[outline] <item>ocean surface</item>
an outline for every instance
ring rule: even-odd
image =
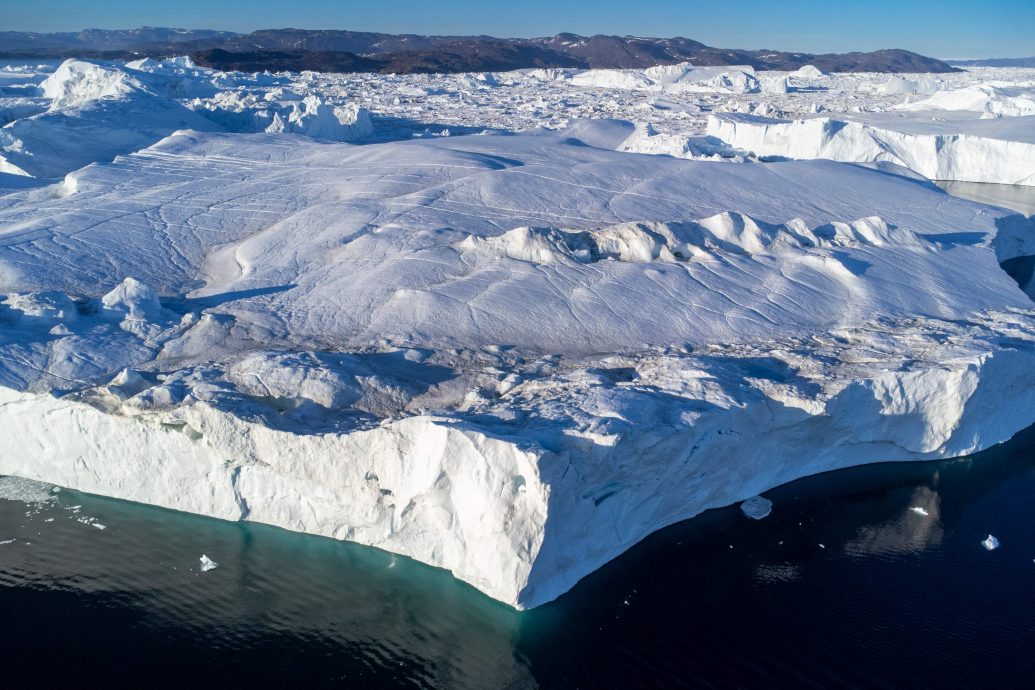
[[[25,489],[21,482],[0,481],[0,578],[0,660],[5,687],[111,686],[282,687],[588,688],[621,687],[1030,687],[1035,660],[1035,427],[1004,445],[964,460],[873,465],[810,477],[767,493],[775,509],[764,521],[748,521],[736,507],[716,510],[657,533],[553,603],[523,614],[509,610],[441,571],[376,550],[259,525],[232,523],[73,492]],[[981,546],[989,533],[1002,543],[994,552]],[[216,560],[218,567],[202,573],[200,555]]]
[[[1035,426],[1008,443],[971,457],[940,462],[879,464],[818,475],[767,492],[775,507],[769,518],[751,522],[735,507],[712,511],[656,533],[549,605],[521,614],[489,599],[440,570],[369,548],[252,524],[231,523],[0,477],[0,677],[3,687],[355,687],[502,688],[760,687],[1031,687],[1035,665]],[[1001,545],[992,551],[981,544],[991,533]],[[219,564],[202,572],[202,554]]]

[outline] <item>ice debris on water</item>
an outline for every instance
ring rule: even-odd
[[[997,538],[990,534],[980,543],[986,550],[991,551],[996,549],[1000,546],[1000,542]]]
[[[201,555],[200,560],[201,565],[200,568],[201,572],[206,572],[217,568],[219,564],[211,559],[206,555]]]
[[[29,504],[37,504],[56,500],[51,491],[52,485],[37,481],[13,476],[1,476],[0,481],[0,500],[20,501]]]
[[[910,511],[919,515],[924,516],[928,516],[929,512],[925,508],[918,506],[914,506],[909,508]]]
[[[772,511],[772,501],[760,496],[755,496],[744,501],[741,505],[742,512],[748,517],[752,519],[759,520],[768,516]]]

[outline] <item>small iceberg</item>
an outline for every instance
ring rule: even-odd
[[[981,543],[984,548],[989,551],[992,551],[996,549],[1000,546],[999,540],[992,535],[990,533]]]
[[[201,555],[200,560],[201,565],[200,568],[201,572],[206,572],[217,568],[219,564],[211,559],[205,555]]]
[[[928,516],[929,512],[923,507],[918,506],[914,506],[909,508],[910,511],[919,515],[924,516]]]
[[[772,511],[772,502],[769,500],[760,496],[755,496],[744,501],[740,506],[743,513],[748,517],[752,519],[759,520],[768,516]]]

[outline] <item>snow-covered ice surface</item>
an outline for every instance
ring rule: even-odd
[[[726,75],[670,68],[577,84],[572,72],[396,77],[373,75],[229,75],[200,70],[184,60],[119,67],[67,62],[34,93],[47,107],[4,128],[21,143],[2,154],[21,177],[39,174],[36,187],[0,186],[0,416],[10,442],[0,449],[0,473],[230,519],[249,519],[376,546],[447,569],[491,596],[522,609],[549,601],[657,528],[813,473],[868,462],[957,456],[1001,442],[1035,421],[1035,308],[1001,264],[1035,254],[1032,219],[948,196],[928,181],[881,158],[871,167],[825,161],[753,162],[703,134],[710,111],[748,109],[749,98],[779,112],[804,98],[848,103],[867,87],[866,104],[898,105],[905,97],[880,95],[876,75],[783,74],[787,91],[741,93]],[[94,150],[76,138],[80,158],[50,157],[47,142],[76,126],[98,131]],[[684,145],[677,156],[640,155],[658,136]],[[606,115],[629,121],[577,120],[576,115]],[[177,130],[169,112],[197,124]],[[125,132],[153,138],[142,149]],[[965,86],[972,74],[941,77]]]

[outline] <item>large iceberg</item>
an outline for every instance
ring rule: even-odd
[[[661,65],[644,69],[591,69],[578,72],[571,76],[564,74],[561,78],[570,81],[574,86],[657,91],[668,94],[689,93],[754,93],[759,91],[760,85],[752,67],[746,65],[715,67],[696,67],[687,62],[671,65]]]
[[[141,151],[74,172],[54,195],[47,190],[9,191],[0,200],[0,414],[7,440],[0,448],[0,472],[226,519],[253,520],[375,546],[444,568],[491,596],[520,609],[542,605],[661,526],[751,497],[800,476],[861,463],[960,456],[1002,441],[1035,421],[1035,308],[1001,264],[1034,255],[1032,219],[951,197],[900,168],[871,169],[827,161],[721,164],[617,152],[607,145],[628,135],[608,122],[590,122],[560,132],[431,138],[355,146],[275,133],[177,132]]]

